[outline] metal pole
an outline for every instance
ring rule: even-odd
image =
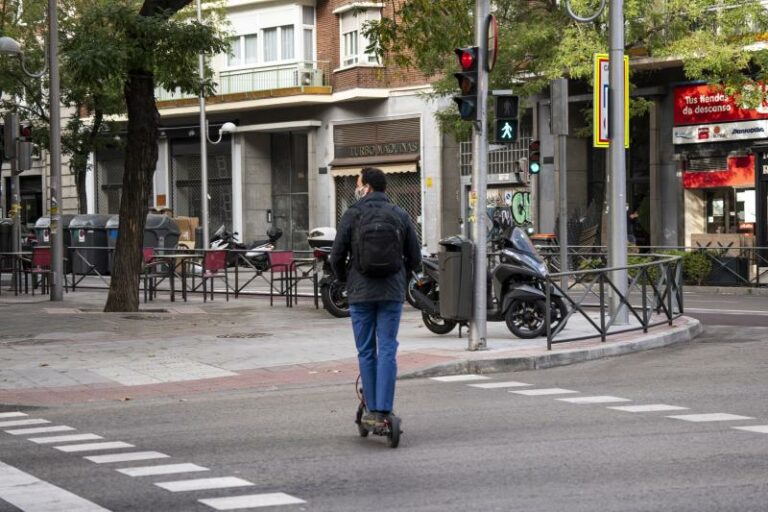
[[[610,136],[609,163],[610,180],[609,267],[625,267],[627,265],[626,168],[624,115],[625,109],[624,76],[624,27],[623,0],[610,0],[610,69],[609,73],[610,89]],[[628,286],[626,269],[613,272],[612,280],[619,293],[612,291],[610,299],[610,312],[614,325],[626,325],[628,321],[628,312],[626,307],[621,307],[620,295],[626,296]]]
[[[61,214],[61,198],[62,176],[61,164],[60,107],[60,82],[58,58],[58,28],[56,0],[48,0],[48,7],[49,81],[50,135],[50,196],[50,230],[52,254],[51,268],[52,272],[52,284],[50,291],[51,301],[63,301],[64,258],[63,241],[63,235],[60,230]]]
[[[207,126],[205,108],[206,102],[202,85],[204,79],[205,65],[204,56],[201,52],[199,56],[199,77],[201,84],[199,95],[200,125],[200,147],[201,169],[201,189],[202,217],[201,222],[203,230],[203,240],[201,245],[204,249],[208,248],[209,238],[209,224],[208,183],[207,140]],[[197,20],[202,23],[202,15],[201,0],[197,0]]]
[[[560,271],[564,273],[569,271],[568,250],[568,245],[567,198],[567,136],[560,134],[557,137],[557,149],[559,173],[559,212],[560,254],[561,266]],[[560,285],[563,290],[567,290],[568,284],[568,276],[562,275]]]
[[[478,120],[473,129],[473,160],[472,189],[475,200],[473,211],[475,222],[473,228],[473,237],[475,246],[474,275],[474,308],[470,331],[468,351],[482,350],[486,348],[487,322],[487,246],[486,216],[488,139],[487,128],[488,75],[486,68],[488,42],[485,32],[487,19],[490,13],[490,0],[476,0],[476,22],[475,26],[476,44],[479,48],[477,99]]]
[[[20,194],[20,179],[18,173],[17,160],[15,157],[11,159],[11,171],[12,177],[11,184],[13,220],[13,235],[12,248],[13,252],[17,252],[21,251],[21,246],[20,242],[21,236],[21,217]]]

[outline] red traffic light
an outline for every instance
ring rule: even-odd
[[[477,65],[478,47],[468,47],[464,48],[456,48],[455,51],[456,55],[458,56],[460,65],[463,71],[476,71]]]

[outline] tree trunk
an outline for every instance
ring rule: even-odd
[[[78,213],[83,214],[87,214],[87,204],[86,181],[86,169],[73,169],[73,173],[75,178],[78,201]]]
[[[159,132],[159,114],[156,108],[154,94],[154,78],[151,72],[143,70],[134,70],[129,73],[124,90],[127,107],[128,121],[127,141],[120,207],[119,233],[115,249],[113,271],[105,312],[138,312],[139,300],[139,277],[141,273],[142,257],[143,235],[151,189],[152,178],[155,170],[158,157],[157,141]]]

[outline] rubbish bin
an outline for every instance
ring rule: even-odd
[[[103,274],[109,273],[108,243],[106,225],[110,218],[109,215],[88,214],[75,216],[68,225],[71,233],[71,246],[73,250],[73,272],[77,274],[87,274],[93,271]]]
[[[71,234],[69,227],[71,220],[76,216],[66,214],[61,216],[61,224],[59,227],[61,233],[63,233],[63,246],[65,261],[65,265],[64,269],[65,273],[70,273],[72,268],[71,239]],[[37,246],[50,246],[50,217],[41,217],[36,221],[34,229],[37,242]]]
[[[2,218],[0,221],[0,252],[13,252],[13,220],[9,218]]]
[[[107,221],[105,227],[107,235],[107,244],[110,250],[108,252],[108,270],[111,275],[113,267],[114,251],[118,237],[119,223],[119,215],[112,215]]]
[[[165,215],[150,214],[147,216],[144,233],[144,247],[149,247],[167,249],[175,249],[178,244],[181,232],[177,223],[174,219]]]
[[[469,321],[472,315],[473,297],[473,241],[461,236],[457,235],[442,240],[438,243],[443,247],[438,255],[440,291],[439,301],[440,305],[440,316],[445,319],[459,321]]]

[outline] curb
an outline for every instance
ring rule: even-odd
[[[558,367],[600,359],[660,348],[690,341],[703,332],[703,326],[699,320],[689,317],[684,317],[688,322],[684,325],[670,329],[658,335],[648,334],[643,339],[601,344],[601,346],[566,351],[533,356],[505,357],[482,359],[464,359],[450,363],[439,364],[423,369],[406,372],[398,376],[398,380],[467,374],[484,374],[525,371]]]
[[[708,286],[701,286],[685,285],[684,290],[686,292],[692,292],[725,295],[736,295],[743,296],[747,295],[762,296],[768,296],[768,287],[746,287]]]

